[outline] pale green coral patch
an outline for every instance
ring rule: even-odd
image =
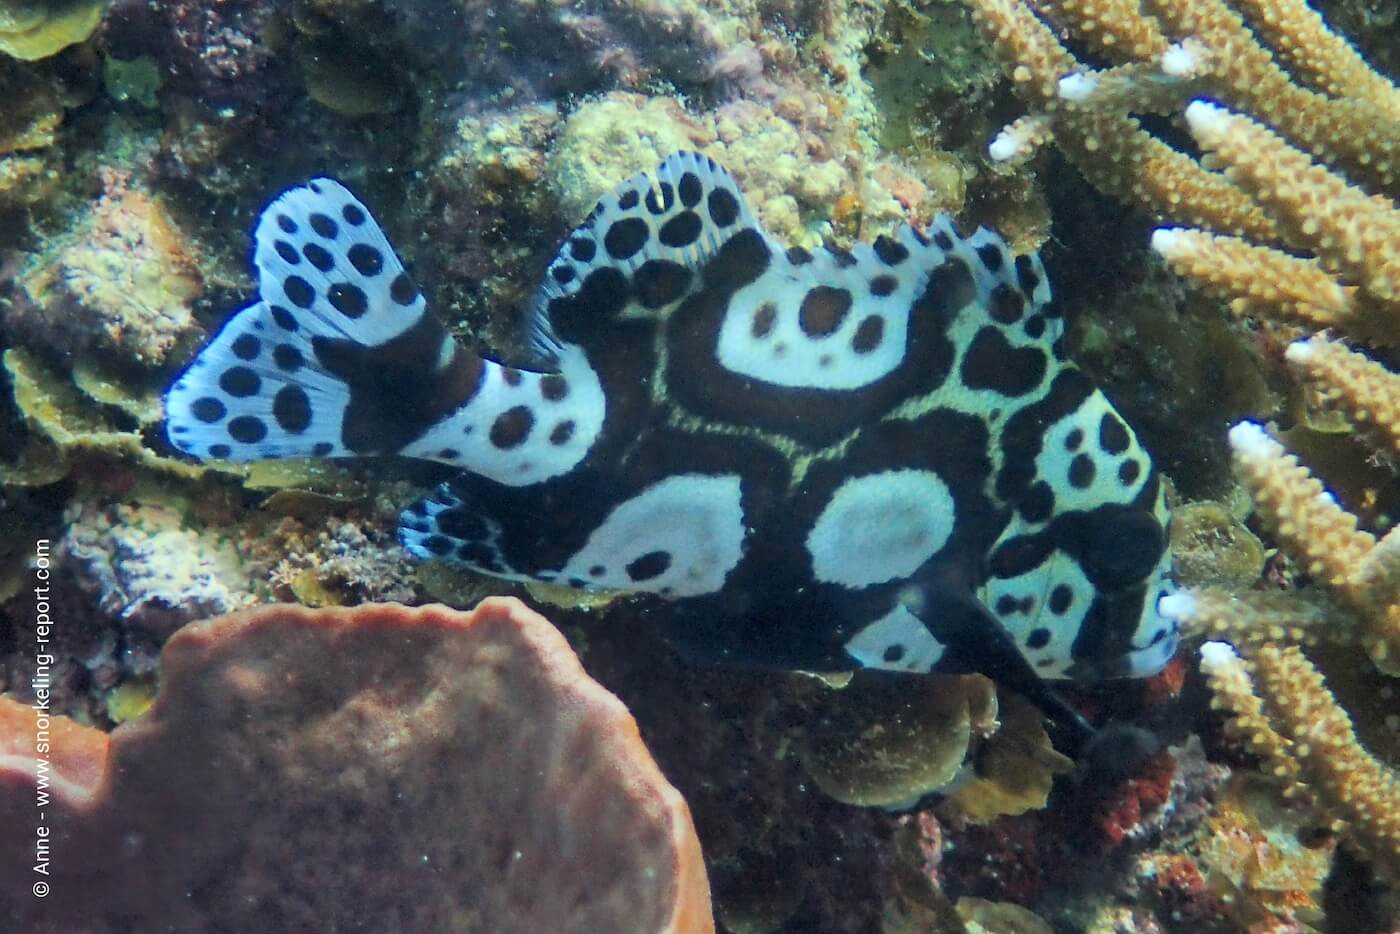
[[[103,61],[103,80],[109,97],[119,103],[132,103],[147,109],[155,109],[159,103],[157,94],[161,86],[161,78],[156,60],[147,56],[143,56],[130,60],[125,60],[108,57]]]

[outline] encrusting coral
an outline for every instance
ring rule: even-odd
[[[191,340],[200,332],[189,307],[204,287],[186,235],[177,229],[160,202],[134,184],[130,171],[106,167],[101,171],[103,194],[67,235],[55,239],[45,251],[34,256],[18,276],[18,299],[9,311],[10,326],[24,330],[29,340],[70,351],[93,349],[117,353],[147,366],[161,363],[180,342]]]
[[[162,690],[151,710],[107,735],[56,716],[43,718],[53,796],[46,813],[53,898],[34,898],[25,884],[0,893],[0,918],[6,929],[70,934],[127,930],[343,930],[713,932],[705,869],[686,803],[658,771],[623,704],[587,676],[557,629],[515,600],[494,598],[470,613],[393,605],[315,611],[285,606],[265,607],[187,626],[171,639],[162,656]],[[14,828],[34,820],[36,711],[0,698],[0,822]],[[5,878],[26,877],[35,859],[33,836],[8,834],[0,855]]]

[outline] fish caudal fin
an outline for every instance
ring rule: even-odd
[[[340,456],[391,450],[405,432],[379,397],[397,361],[414,361],[419,371],[470,368],[469,355],[459,354],[446,332],[428,318],[423,300],[368,211],[343,186],[326,178],[286,191],[263,212],[255,234],[254,262],[258,273],[260,300],[232,317],[167,392],[165,401],[169,438],[176,447],[197,457],[240,461],[303,456]]]
[[[303,456],[350,456],[400,453],[454,464],[510,483],[531,482],[550,469],[564,469],[581,458],[601,417],[601,399],[585,365],[572,378],[511,370],[464,351],[428,312],[424,300],[366,208],[345,187],[327,178],[283,192],[261,215],[254,237],[260,301],[234,315],[172,386],[165,398],[169,440],[179,449],[196,457],[242,461]]]
[[[341,442],[341,424],[350,396],[346,383],[318,365],[304,332],[286,310],[260,302],[237,313],[171,387],[165,398],[168,436],[175,447],[196,457],[239,461],[300,456],[341,456],[349,453]]]

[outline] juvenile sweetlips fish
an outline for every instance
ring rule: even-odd
[[[197,458],[237,460],[399,454],[459,466],[464,472],[401,514],[401,541],[414,556],[442,558],[500,578],[654,594],[674,604],[658,616],[670,641],[695,654],[734,662],[805,670],[982,671],[1019,690],[1060,720],[1079,722],[1043,681],[1155,674],[1175,652],[1178,628],[1156,606],[1168,589],[1167,511],[1160,477],[1128,425],[1063,352],[1062,324],[1038,256],[1017,255],[985,228],[964,239],[944,215],[924,234],[909,226],[850,251],[785,248],[760,228],[728,173],[703,155],[679,153],[607,194],[561,247],[531,305],[533,367],[507,367],[460,348],[435,319],[367,209],[338,182],[321,178],[283,193],[262,213],[254,236],[260,300],[232,316],[165,396],[170,442]]]

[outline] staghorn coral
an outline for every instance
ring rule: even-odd
[[[1298,648],[1263,644],[1252,651],[1248,666],[1227,643],[1209,642],[1201,648],[1202,667],[1209,679],[1217,708],[1225,711],[1230,726],[1265,763],[1268,771],[1283,783],[1286,791],[1303,795],[1333,819],[1336,828],[1392,883],[1400,879],[1400,776],[1366,752],[1358,741],[1351,721],[1327,689],[1324,680]]]
[[[1394,451],[1397,379],[1383,364],[1341,341],[1393,345],[1400,300],[1400,212],[1389,196],[1400,192],[1396,90],[1300,0],[1180,0],[1129,4],[1108,0],[1043,0],[1036,8],[1111,63],[1097,72],[1076,59],[1034,11],[1014,0],[967,0],[1033,113],[1007,128],[990,149],[993,160],[1016,162],[1052,138],[1094,185],[1183,227],[1163,227],[1152,236],[1152,247],[1175,271],[1258,326],[1262,348],[1286,358],[1288,365],[1384,451]],[[1381,671],[1400,674],[1400,532],[1376,539],[1293,457],[1255,425],[1245,422],[1229,433],[1235,469],[1265,526],[1319,585],[1284,592],[1197,586],[1164,601],[1164,610],[1196,631],[1234,642],[1260,669],[1254,688],[1223,648],[1207,654],[1218,703],[1232,711],[1234,727],[1286,788],[1309,788],[1320,813],[1344,821],[1353,844],[1393,880],[1397,860],[1384,815],[1400,812],[1392,776],[1361,745],[1340,708],[1294,643],[1360,642]],[[1204,157],[1197,161],[1150,134],[1135,114],[1180,114]],[[1311,739],[1309,718],[1332,730],[1325,743]]]
[[[1316,386],[1323,400],[1338,410],[1355,429],[1370,436],[1369,440],[1392,458],[1400,454],[1400,376],[1363,354],[1324,334],[1290,344],[1284,356],[1300,377]]]
[[[1311,472],[1255,424],[1245,422],[1231,430],[1230,440],[1237,471],[1264,522],[1326,592],[1282,599],[1276,594],[1248,592],[1238,594],[1212,587],[1191,589],[1169,598],[1168,610],[1197,631],[1241,645],[1322,638],[1335,642],[1361,642],[1379,669],[1393,675],[1400,671],[1400,542],[1400,532],[1393,531],[1381,540],[1357,527],[1357,517],[1344,510]]]
[[[1051,16],[1118,65],[1098,73],[1074,59],[1032,11],[1012,0],[967,0],[1023,94],[1039,111],[1006,131],[991,149],[994,160],[1024,159],[1036,144],[1052,138],[1096,186],[1147,208],[1155,217],[1187,222],[1193,229],[1166,228],[1155,235],[1153,245],[1179,272],[1231,301],[1234,310],[1313,328],[1339,326],[1368,339],[1382,333],[1375,311],[1394,299],[1386,232],[1396,225],[1387,201],[1366,196],[1395,187],[1393,149],[1400,134],[1388,82],[1367,66],[1300,1],[1239,4],[1260,35],[1286,50],[1309,48],[1309,56],[1280,55],[1296,69],[1299,81],[1290,80],[1237,12],[1220,0],[1147,3],[1146,12],[1118,3],[1051,2],[1043,5]],[[1210,156],[1198,163],[1147,132],[1130,112],[1174,113],[1183,109],[1192,134]],[[1204,102],[1186,103],[1204,93],[1258,120]],[[1351,188],[1341,173],[1352,173],[1368,190]],[[1296,251],[1292,255],[1270,245],[1282,241]],[[1298,82],[1316,82],[1326,93],[1310,90]]]
[[[170,642],[162,658],[162,690],[151,711],[107,736],[57,717],[48,720],[54,799],[45,819],[51,831],[53,899],[35,899],[25,886],[0,895],[0,917],[13,930],[91,932],[160,927],[183,930],[384,930],[713,932],[705,872],[686,804],[656,769],[623,705],[586,675],[557,629],[513,599],[492,599],[471,613],[387,605],[349,611],[267,607],[186,627]],[[33,818],[35,713],[5,698],[0,701],[0,811],[8,827]],[[32,840],[10,835],[0,855],[6,877],[18,878],[34,859]]]
[[[1144,206],[1158,216],[1186,220],[1193,226],[1269,239],[1277,234],[1276,222],[1247,192],[1151,135],[1131,113],[1173,113],[1192,97],[1203,93],[1260,117],[1327,162],[1362,169],[1372,183],[1389,184],[1396,123],[1382,101],[1361,96],[1375,93],[1381,81],[1333,83],[1330,97],[1303,86],[1317,77],[1317,69],[1300,67],[1297,81],[1277,65],[1238,13],[1222,0],[1153,1],[1144,5],[1070,0],[1040,4],[1050,17],[1116,66],[1096,72],[1076,59],[1033,12],[1017,0],[968,0],[980,25],[1036,113],[1012,126],[993,144],[992,157],[1002,161],[1024,159],[1037,144],[1052,138],[1096,186]],[[1334,72],[1362,73],[1369,70],[1344,42],[1334,39],[1324,47],[1283,27],[1271,34],[1294,46],[1308,46]],[[1320,34],[1326,30],[1301,0],[1272,3],[1272,7]],[[1266,5],[1241,4],[1251,16]]]
[[[1212,642],[1202,649],[1202,668],[1208,677],[1216,708],[1225,711],[1229,731],[1260,759],[1262,770],[1280,784],[1285,794],[1309,802],[1323,819],[1332,821],[1377,870],[1394,882],[1400,872],[1400,784],[1391,768],[1376,759],[1358,740],[1351,721],[1298,644],[1357,642],[1364,646],[1375,665],[1393,676],[1400,649],[1400,608],[1396,592],[1396,531],[1380,540],[1357,527],[1357,517],[1345,511],[1310,472],[1257,425],[1242,422],[1229,434],[1236,468],[1263,522],[1321,587],[1290,592],[1234,591],[1216,586],[1194,587],[1165,599],[1163,609],[1194,631],[1231,642],[1249,657],[1246,664],[1226,642]]]

